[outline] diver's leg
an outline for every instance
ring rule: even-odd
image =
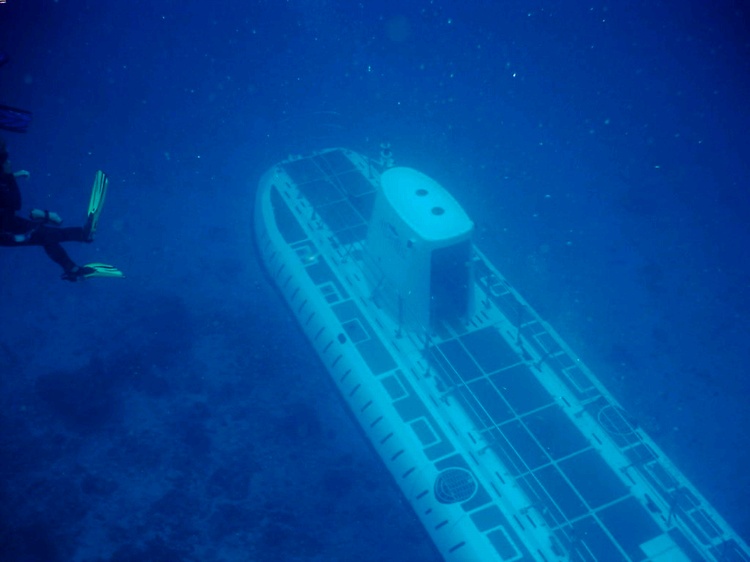
[[[32,233],[29,240],[29,244],[34,245],[42,245],[74,241],[77,242],[87,242],[83,227],[69,227],[65,228],[49,227],[45,225],[41,225]]]
[[[84,228],[80,227],[68,227],[64,228],[51,228],[48,230],[57,231],[58,242],[66,242],[70,241],[83,242],[92,242],[86,236]]]
[[[29,245],[38,245],[42,246],[45,252],[52,260],[63,268],[65,275],[75,270],[77,266],[61,245],[61,242],[76,241],[84,241],[84,235],[82,227],[57,228],[41,225],[32,233],[27,243]]]
[[[112,266],[99,263],[92,263],[81,266],[76,265],[61,245],[62,242],[76,241],[81,242],[91,242],[92,239],[85,228],[78,227],[60,228],[37,225],[34,231],[30,233],[24,242],[18,245],[41,245],[49,257],[64,269],[62,279],[72,281],[84,278],[95,277],[123,277],[122,272]]]
[[[73,272],[77,267],[77,266],[70,257],[60,243],[51,243],[43,245],[44,251],[52,260],[63,268],[64,275]]]
[[[18,216],[14,215],[0,215],[0,229],[5,234],[14,236],[19,235],[23,235],[15,241],[20,245],[27,242],[29,238],[39,224],[29,220]]]

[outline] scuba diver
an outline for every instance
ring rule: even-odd
[[[5,143],[0,139],[0,246],[42,246],[49,257],[63,268],[62,279],[70,281],[92,277],[123,277],[122,272],[108,264],[94,263],[78,266],[69,256],[61,245],[63,241],[92,242],[105,198],[108,182],[106,175],[101,171],[97,171],[90,200],[87,219],[83,227],[60,228],[62,220],[57,213],[33,208],[28,219],[15,215],[21,208],[21,196],[17,178],[28,178],[29,174],[26,170],[13,173]],[[0,129],[20,133],[26,132],[31,122],[31,112],[0,104]],[[0,67],[8,61],[8,56],[0,51]]]
[[[0,229],[0,246],[42,246],[49,257],[63,268],[62,279],[74,282],[80,279],[94,277],[123,277],[122,272],[112,266],[99,263],[90,263],[80,267],[71,259],[60,243],[69,241],[92,242],[104,202],[108,185],[107,176],[101,171],[97,171],[90,200],[87,219],[83,227],[60,228],[62,220],[57,213],[39,209],[32,209],[29,220],[15,214],[21,209],[21,196],[17,178],[30,176],[25,170],[13,173],[4,141],[0,141]]]

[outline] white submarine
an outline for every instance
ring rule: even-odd
[[[473,244],[474,224],[450,192],[416,169],[395,166],[388,148],[375,160],[346,149],[337,148],[290,158],[273,166],[261,178],[254,216],[258,250],[267,269],[365,433],[446,561],[592,561],[615,562],[750,561],[750,549],[641,428],[632,425],[622,408],[552,328],[543,320]]]

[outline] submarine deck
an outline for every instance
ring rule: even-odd
[[[477,248],[474,252],[477,310],[470,320],[442,323],[427,337],[401,332],[380,315],[376,303],[367,302],[363,281],[355,270],[367,266],[366,233],[378,186],[378,164],[347,150],[335,149],[308,157],[291,159],[277,166],[278,176],[288,178],[269,186],[276,227],[297,257],[371,372],[390,398],[404,425],[413,429],[425,456],[440,470],[465,466],[483,472],[479,491],[463,498],[462,481],[445,483],[446,501],[459,501],[478,530],[486,535],[503,561],[547,559],[525,543],[526,530],[549,535],[553,555],[570,560],[632,561],[641,560],[750,560],[749,549],[643,431],[636,426],[612,396],[547,323],[543,321]],[[447,417],[451,405],[457,405],[466,416]]]

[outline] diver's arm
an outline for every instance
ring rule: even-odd
[[[61,217],[55,212],[35,208],[30,211],[30,219],[41,223],[59,225],[63,222]]]

